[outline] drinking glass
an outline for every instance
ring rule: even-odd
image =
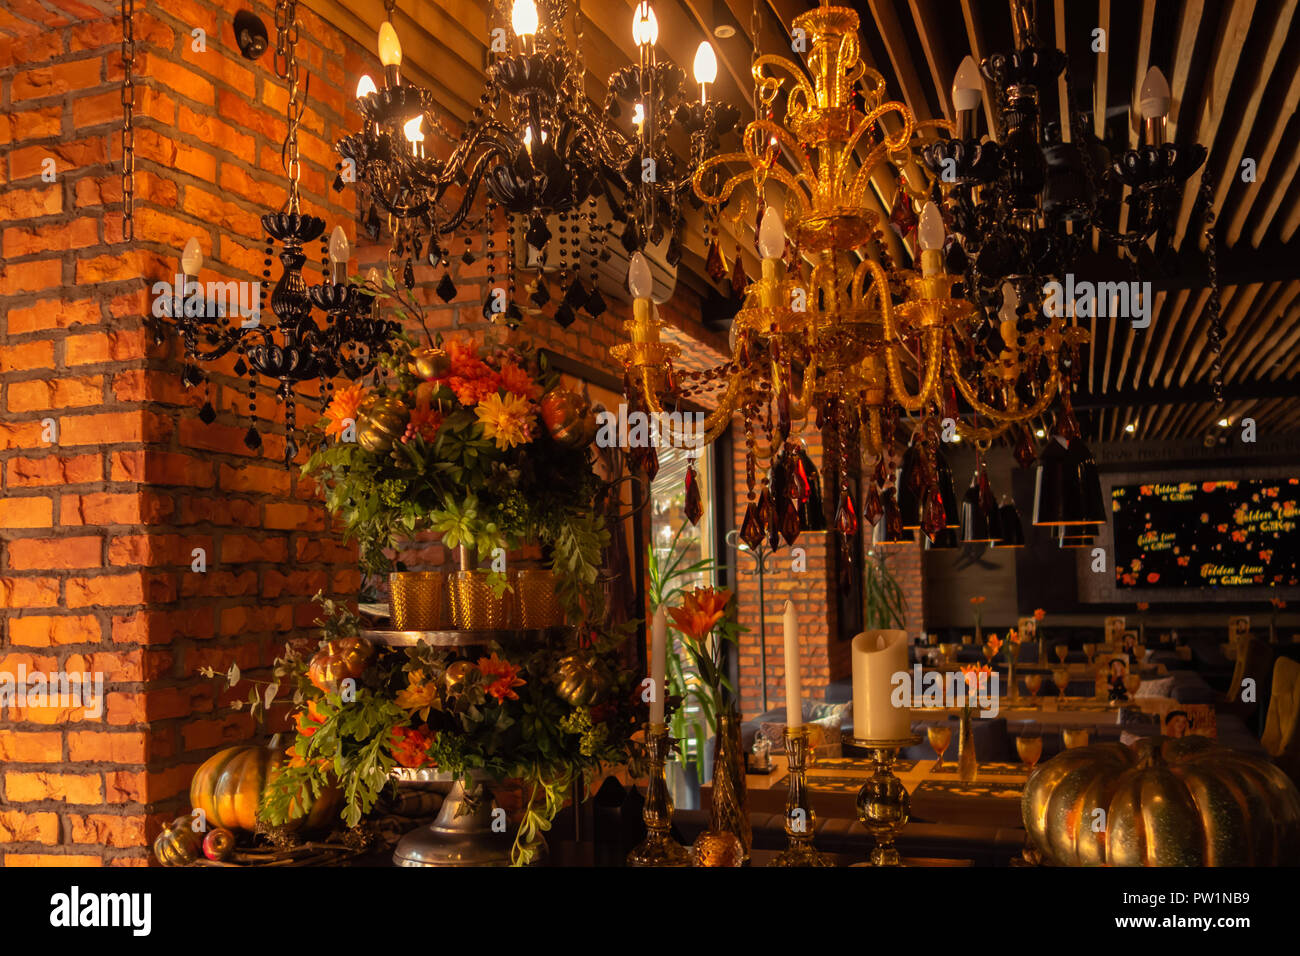
[[[1089,742],[1090,732],[1089,728],[1081,728],[1069,729],[1062,729],[1062,738],[1065,749],[1073,749],[1079,747],[1087,746]]]
[[[1090,666],[1092,664],[1097,650],[1097,643],[1083,643],[1082,649]]]
[[[1025,675],[1024,681],[1026,689],[1030,697],[1037,696],[1041,688],[1043,680],[1043,675],[1038,673]]]
[[[1043,747],[1043,740],[1041,732],[1032,731],[1016,736],[1016,746],[1019,757],[1028,767],[1032,771],[1034,767],[1041,758]]]
[[[938,726],[931,726],[927,728],[928,741],[938,756],[935,766],[936,771],[943,766],[943,755],[951,741],[952,733],[952,727],[945,724]]]
[[[1053,680],[1059,692],[1058,698],[1063,700],[1070,679],[1070,675],[1068,669],[1062,668],[1053,669]]]
[[[952,642],[947,642],[939,644],[939,648],[943,656],[944,663],[951,666],[955,661],[958,645]]]
[[[1064,664],[1068,653],[1068,647],[1064,644],[1057,644],[1054,651],[1060,663]]]

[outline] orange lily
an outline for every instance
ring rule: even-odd
[[[684,596],[684,601],[681,607],[667,609],[675,625],[684,635],[697,643],[702,642],[725,615],[725,610],[730,599],[730,593],[726,589],[698,588]]]

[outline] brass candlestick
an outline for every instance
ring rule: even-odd
[[[667,755],[672,745],[667,723],[650,723],[646,725],[645,740],[651,763],[651,770],[643,812],[643,819],[647,828],[647,835],[640,845],[629,853],[627,860],[629,866],[642,867],[690,867],[690,854],[670,834],[674,805],[667,785],[665,773]]]
[[[874,773],[860,790],[856,802],[858,818],[868,832],[874,836],[877,844],[871,853],[870,866],[901,866],[900,854],[894,845],[895,838],[910,818],[910,797],[906,788],[894,774],[892,769],[901,748],[920,743],[921,737],[913,735],[906,738],[891,740],[852,739],[851,744],[868,750],[874,763]]]
[[[783,867],[809,867],[832,866],[832,861],[812,846],[816,816],[810,805],[806,783],[806,771],[810,734],[806,725],[785,728],[784,739],[789,768],[789,785],[784,826],[789,846],[768,865]]]

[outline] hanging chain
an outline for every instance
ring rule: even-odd
[[[754,0],[752,9],[751,26],[752,51],[751,62],[751,76],[760,56],[760,37],[761,25],[760,0]],[[753,106],[755,120],[761,119],[760,106],[760,93],[757,79],[754,77]]]
[[[1213,357],[1211,366],[1212,376],[1212,390],[1215,401],[1221,408],[1224,403],[1224,373],[1223,350],[1226,334],[1221,307],[1221,299],[1217,265],[1217,239],[1216,218],[1213,207],[1214,181],[1208,170],[1201,177],[1199,202],[1203,205],[1204,234],[1206,245],[1206,257],[1210,283],[1210,294],[1207,304],[1210,320],[1207,336]]]
[[[122,141],[122,200],[123,218],[122,233],[124,241],[129,242],[134,239],[134,181],[135,159],[134,134],[134,75],[135,55],[134,18],[134,0],[123,0],[121,5],[123,26],[121,53],[123,76],[121,91],[121,102],[123,110]]]
[[[301,170],[299,156],[298,132],[305,106],[306,88],[301,102],[299,95],[299,80],[300,74],[296,50],[298,39],[298,25],[296,17],[297,0],[278,0],[276,10],[277,44],[275,54],[275,68],[277,76],[287,81],[289,94],[287,109],[287,127],[286,138],[282,148],[282,163],[289,180],[288,212],[299,212],[299,183]]]

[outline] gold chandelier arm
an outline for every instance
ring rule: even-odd
[[[945,334],[947,355],[954,382],[961,394],[978,414],[998,423],[1015,423],[1024,421],[1037,416],[1047,409],[1055,398],[1060,384],[1060,374],[1059,369],[1054,361],[1050,363],[1051,371],[1042,394],[1033,406],[1008,412],[999,411],[980,401],[974,389],[960,374],[960,359],[950,334]]]
[[[882,452],[885,445],[883,433],[880,409],[872,406],[869,410],[868,423],[868,442],[865,451],[874,457],[878,457]]]
[[[739,376],[733,376],[728,382],[726,389],[720,397],[718,406],[706,416],[703,426],[703,437],[699,444],[706,445],[715,441],[730,425],[739,401],[741,381]],[[640,386],[647,408],[652,415],[659,416],[664,414],[664,409],[654,386],[655,369],[643,366],[640,370]]]
[[[942,327],[934,326],[925,329],[921,362],[924,372],[918,393],[913,395],[907,391],[899,354],[900,339],[895,326],[887,276],[883,268],[873,260],[865,258],[858,268],[859,276],[864,269],[871,272],[873,279],[868,294],[874,292],[880,305],[884,328],[885,347],[884,356],[893,396],[903,408],[909,411],[917,411],[933,399],[937,392],[940,373],[942,369]]]
[[[991,442],[1005,433],[1014,423],[1006,422],[995,427],[989,428],[981,428],[960,424],[957,429],[960,436],[965,440],[976,442]]]
[[[752,65],[752,73],[762,104],[771,105],[784,82],[781,78],[767,75],[763,70],[767,67],[772,67],[787,73],[795,84],[789,95],[786,110],[788,117],[794,118],[807,111],[813,101],[815,94],[804,70],[787,58],[774,54],[767,54],[757,58]]]
[[[841,163],[847,163],[859,138],[880,118],[891,112],[898,113],[904,122],[896,137],[886,137],[868,152],[854,178],[851,195],[858,196],[865,194],[872,172],[888,153],[895,152],[905,147],[911,139],[915,128],[915,118],[906,105],[895,101],[889,101],[870,111],[854,131],[841,158]]]

